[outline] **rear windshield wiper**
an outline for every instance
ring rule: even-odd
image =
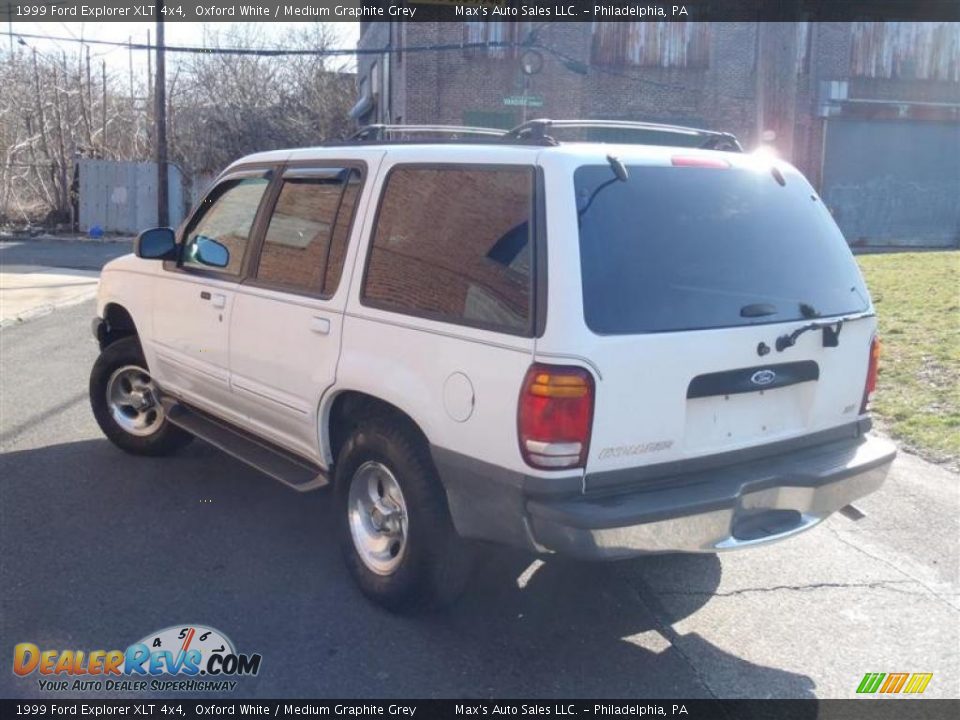
[[[801,327],[790,333],[778,337],[775,344],[777,351],[781,352],[794,345],[799,337],[804,333],[811,330],[823,330],[823,347],[837,347],[839,343],[839,337],[844,321],[841,319],[835,322],[813,322]],[[799,307],[802,316],[807,319],[820,317],[820,313],[810,303],[800,302]]]
[[[614,177],[602,183],[595,188],[582,208],[578,210],[578,221],[585,214],[592,204],[597,195],[606,187],[617,182],[627,182],[629,177],[628,171],[621,161],[616,157],[612,155],[607,155],[607,160],[614,175]]]
[[[778,352],[781,352],[794,345],[799,337],[806,332],[812,330],[823,330],[823,347],[837,347],[839,344],[839,337],[844,321],[841,319],[835,322],[814,322],[796,329],[791,333],[782,335],[777,338],[775,345]]]

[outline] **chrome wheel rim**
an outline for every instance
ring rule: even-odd
[[[136,436],[147,436],[157,431],[163,422],[164,416],[162,407],[157,399],[156,389],[147,371],[139,367],[130,365],[119,368],[111,374],[106,387],[106,400],[114,421],[125,431]]]
[[[350,530],[354,546],[363,563],[373,572],[380,575],[389,575],[396,571],[403,559],[406,550],[408,534],[408,517],[406,503],[399,484],[391,470],[380,462],[368,461],[358,468],[351,479],[348,497],[348,511]]]

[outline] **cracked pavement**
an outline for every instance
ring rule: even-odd
[[[345,697],[598,698],[852,697],[865,672],[933,672],[925,697],[960,696],[960,477],[903,453],[882,490],[856,504],[867,515],[857,522],[841,516],[782,544],[718,556],[657,556],[624,563],[594,565],[562,560],[538,561],[510,550],[486,550],[463,600],[446,613],[412,618],[394,617],[367,604],[349,581],[331,536],[328,494],[296,494],[199,441],[171,459],[126,457],[102,438],[89,411],[85,384],[97,350],[88,333],[94,304],[86,302],[0,330],[0,638],[7,658],[14,643],[29,641],[50,648],[121,648],[155,630],[182,623],[207,623],[228,635],[241,651],[263,654],[261,675],[241,681],[233,696]],[[21,679],[0,667],[0,697],[36,697],[36,678]]]

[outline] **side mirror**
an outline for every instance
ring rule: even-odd
[[[203,236],[198,236],[194,239],[192,256],[195,261],[210,266],[220,268],[225,268],[229,263],[230,252],[224,245],[213,239]]]
[[[134,245],[134,252],[136,256],[145,259],[170,260],[176,259],[177,250],[175,234],[171,228],[165,227],[160,227],[142,231],[136,239]]]

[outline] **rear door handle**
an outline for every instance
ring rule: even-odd
[[[325,335],[329,334],[331,325],[329,319],[322,317],[313,316],[310,321],[310,330],[316,333]]]
[[[222,294],[213,294],[212,299],[212,303],[215,308],[224,308],[226,303],[226,296]]]

